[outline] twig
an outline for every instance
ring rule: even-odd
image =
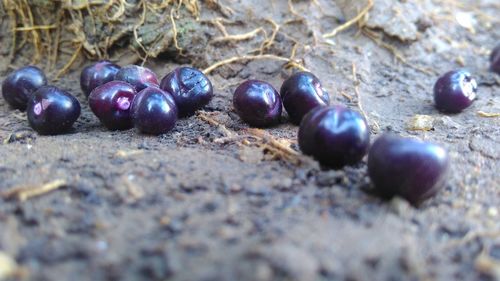
[[[368,0],[368,4],[367,5],[360,13],[350,20],[343,24],[337,27],[329,33],[323,35],[323,38],[330,38],[335,36],[340,32],[341,32],[355,24],[365,16],[370,10],[373,6],[373,0]]]
[[[55,79],[57,79],[62,75],[69,69],[76,59],[80,53],[81,50],[83,46],[83,44],[82,42],[74,53],[73,55],[66,65],[56,74]]]
[[[359,90],[359,86],[360,82],[357,78],[357,70],[356,65],[353,61],[352,64],[352,73],[354,81],[354,90],[356,97],[356,103],[360,111],[365,119],[369,124],[370,120],[368,116],[364,110],[363,107],[361,99]],[[378,131],[380,130],[380,127],[376,121],[373,121],[373,125],[375,130]]]
[[[390,51],[394,56],[397,59],[407,66],[411,67],[416,70],[429,75],[434,75],[436,74],[431,71],[423,68],[412,64],[408,62],[404,56],[393,46],[383,41],[379,38],[377,36],[374,32],[366,28],[363,28],[362,31],[363,34],[373,41],[378,45]]]
[[[147,7],[145,2],[143,0],[139,3],[142,5],[142,11],[141,16],[137,24],[134,25],[133,30],[134,39],[135,41],[143,51],[145,55],[144,59],[143,57],[142,60],[142,64],[144,64],[147,58],[149,53],[144,46],[141,41],[142,41],[138,36],[137,30],[140,27],[144,24],[145,20]]]
[[[177,38],[178,33],[177,30],[176,24],[173,15],[173,10],[174,12],[173,8],[170,13],[170,18],[172,26],[173,36],[174,45],[177,50],[179,50],[179,52],[182,56],[182,53],[183,49],[179,46]]]
[[[493,118],[500,117],[500,113],[491,113],[482,111],[478,111],[477,113],[480,117]]]
[[[278,141],[271,135],[260,129],[250,128],[246,130],[246,131],[253,136],[261,138],[267,141],[274,147],[288,154],[296,156],[300,156],[301,154],[287,146],[283,145],[282,143]]]
[[[292,15],[294,15],[297,19],[299,21],[304,21],[304,17],[298,13],[295,9],[293,5],[292,0],[288,0],[288,7]]]
[[[266,49],[270,47],[271,47],[275,40],[277,34],[280,29],[281,28],[279,24],[277,24],[274,20],[270,19],[266,19],[267,21],[273,25],[273,31],[270,38],[264,41],[261,47],[261,54],[263,54],[265,50]],[[292,57],[290,58],[293,58],[293,54]]]
[[[303,158],[301,154],[277,140],[271,135],[259,129],[250,128],[245,130],[248,135],[240,135],[235,132],[229,130],[224,125],[210,117],[206,112],[200,111],[197,116],[201,119],[212,125],[219,127],[224,133],[225,137],[214,140],[214,142],[223,144],[228,142],[235,141],[242,145],[253,146],[257,146],[262,149],[270,152],[273,156],[287,161],[295,165],[299,165],[303,162]],[[251,141],[252,138],[255,141]]]
[[[34,187],[17,187],[10,190],[6,191],[1,194],[3,198],[16,198],[20,201],[25,201],[30,198],[40,196],[50,192],[58,189],[67,185],[67,182],[64,180],[56,180],[51,182],[50,182],[40,186]]]
[[[295,165],[300,165],[303,161],[302,155],[288,146],[284,145],[273,137],[273,136],[259,129],[250,128],[245,131],[258,140],[256,143],[259,147],[272,153],[274,156],[288,161]],[[250,145],[253,143],[249,143],[246,145]],[[241,143],[245,144],[244,142]]]
[[[210,43],[214,44],[215,43],[219,43],[224,42],[233,41],[237,42],[240,41],[248,40],[254,37],[259,33],[263,31],[263,27],[259,27],[247,33],[234,35],[227,35],[213,39]]]
[[[303,71],[308,71],[307,69],[298,63],[288,58],[282,57],[276,55],[270,54],[262,54],[260,55],[248,55],[232,57],[218,62],[214,64],[203,70],[203,74],[208,74],[214,70],[224,65],[229,64],[240,61],[252,60],[261,59],[270,59],[287,62],[287,66],[291,67],[295,67]]]
[[[43,30],[47,30],[57,28],[57,25],[38,25],[40,26],[36,26],[20,27],[14,28],[14,31],[26,31]]]
[[[199,111],[201,112],[198,112],[197,116],[204,121],[208,122],[210,124],[218,127],[223,133],[226,137],[233,137],[237,134],[233,132],[226,128],[226,126],[217,121],[210,117],[208,113],[204,111]]]

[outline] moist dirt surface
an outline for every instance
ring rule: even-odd
[[[259,131],[250,131],[232,110],[232,94],[238,83],[250,78],[268,81],[278,89],[291,70],[284,67],[285,62],[271,58],[235,62],[213,70],[209,76],[214,85],[215,97],[201,114],[180,120],[173,131],[161,136],[142,135],[133,130],[107,131],[91,112],[79,87],[79,72],[89,61],[78,60],[64,77],[53,83],[75,94],[82,104],[82,114],[69,134],[42,137],[30,129],[24,113],[12,109],[0,98],[0,203],[0,253],[12,263],[0,262],[0,267],[15,266],[14,275],[0,277],[15,280],[500,280],[500,118],[483,114],[500,112],[500,77],[488,72],[489,52],[500,40],[499,1],[376,1],[362,31],[356,25],[329,38],[322,37],[360,12],[367,3],[360,1],[359,7],[348,6],[350,1],[263,1],[224,2],[230,9],[224,20],[229,35],[244,34],[261,26],[264,31],[241,41],[210,40],[224,35],[214,24],[204,23],[208,43],[201,58],[190,62],[201,69],[227,57],[247,55],[273,33],[275,23],[281,26],[265,52],[289,58],[298,42],[295,59],[321,79],[333,102],[365,113],[373,133],[372,141],[385,130],[438,143],[449,151],[452,166],[446,188],[416,208],[401,199],[383,200],[375,196],[367,174],[366,158],[358,165],[338,170],[322,169],[314,160],[292,153],[299,150],[296,141],[298,127],[291,124],[285,116],[279,126]],[[479,81],[478,97],[471,107],[458,115],[444,115],[433,109],[432,88],[439,74],[462,67],[468,68]],[[9,195],[16,188],[35,189],[53,181],[65,182],[59,189],[24,200]],[[162,76],[180,64],[164,56],[145,63]],[[212,11],[201,9],[200,22],[221,16]],[[3,78],[10,71],[5,57],[0,60]],[[282,152],[275,147],[289,147],[294,151]]]

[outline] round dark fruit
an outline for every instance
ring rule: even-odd
[[[477,83],[468,71],[462,70],[458,70],[454,71],[451,71],[440,77],[435,84],[434,89],[434,99],[436,108],[442,112],[451,113],[458,113],[471,105],[476,96],[477,90]]]
[[[328,106],[315,108],[305,115],[300,125],[298,136],[299,147],[304,154],[312,156],[324,166],[336,169],[359,162],[365,155],[368,150],[370,142],[370,132],[366,122],[362,115],[343,106]]]
[[[369,175],[378,193],[386,197],[391,197],[397,195],[403,197],[411,203],[415,205],[434,195],[444,186],[449,165],[448,156],[446,150],[435,144],[418,140],[396,136],[391,134],[384,134],[375,141],[370,150],[368,158],[368,169]]]
[[[109,61],[105,60],[88,66],[83,69],[81,73],[80,80],[81,89],[87,97],[90,95],[91,91],[100,86],[111,81],[115,80],[116,75],[121,67]]]
[[[27,115],[30,126],[40,134],[50,135],[63,133],[69,130],[80,115],[81,108],[80,104],[76,98],[67,92],[56,87],[50,86],[43,86],[36,91],[30,98],[27,104]]]
[[[492,71],[498,74],[500,74],[500,45],[499,43],[492,51],[490,57],[490,64],[491,62],[490,68]]]
[[[132,116],[135,127],[142,133],[158,135],[168,132],[174,127],[178,117],[178,111],[174,100],[170,93],[164,91],[158,88],[151,87],[145,89],[138,93],[132,104],[131,111],[132,109]]]
[[[94,89],[89,96],[89,105],[94,114],[96,115],[102,124],[111,130],[122,130],[131,128],[133,126],[132,122],[130,109],[133,100],[136,95],[136,92],[133,86],[123,81],[111,81]]]
[[[132,85],[135,89],[138,92],[148,87],[158,87],[159,82],[157,77],[155,73],[151,70],[147,68],[135,65],[129,65],[120,69],[116,75],[114,80],[122,81],[126,82]]]
[[[2,84],[2,93],[4,98],[9,105],[16,109],[25,110],[29,99],[33,93],[41,87],[47,85],[47,79],[42,70],[34,66],[27,66],[18,69],[7,76]]]
[[[161,81],[160,88],[172,94],[179,111],[179,116],[184,117],[189,116],[194,114],[196,110],[200,109],[209,103],[213,96],[213,88],[211,83],[207,76],[206,76],[200,71],[194,68],[188,67],[179,67],[174,70],[165,76]]]
[[[279,122],[282,114],[282,101],[280,96],[274,87],[269,83],[257,80],[247,80],[238,86],[234,92],[233,101],[233,105],[240,118],[251,126],[256,127],[265,127],[273,125]]]
[[[321,83],[317,77],[311,73],[307,72],[299,72],[292,75],[287,79],[284,82],[281,87],[280,92],[284,107],[293,123],[299,124],[302,119],[309,111],[318,106],[324,106],[329,105],[330,101],[329,96],[325,89],[322,87]]]

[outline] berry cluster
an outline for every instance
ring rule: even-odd
[[[69,130],[80,115],[80,104],[76,98],[66,91],[56,87],[47,85],[47,79],[42,70],[34,66],[27,66],[18,69],[6,77],[2,84],[2,93],[5,100],[11,107],[21,110],[26,110],[29,123],[32,128],[41,134],[55,134],[65,132]]]
[[[208,104],[213,95],[212,85],[209,79],[199,70],[189,67],[183,67],[177,68],[165,76],[160,83],[155,73],[149,69],[141,66],[131,65],[122,68],[104,60],[88,67],[83,70],[81,76],[81,86],[84,91],[89,92],[89,106],[104,126],[111,130],[124,130],[135,126],[140,132],[148,134],[162,134],[168,132],[174,127],[178,117],[186,117],[192,115],[197,110]]]
[[[280,123],[284,107],[291,122],[300,125],[298,136],[299,147],[304,154],[312,156],[324,166],[337,169],[360,162],[368,152],[368,173],[377,190],[383,195],[390,196],[399,195],[416,204],[433,195],[444,185],[449,164],[447,153],[444,149],[434,144],[401,137],[390,134],[383,134],[370,146],[370,131],[366,121],[362,115],[342,105],[330,105],[329,96],[316,76],[308,72],[297,72],[284,81],[279,92],[269,83],[257,80],[247,80],[236,88],[233,98],[233,106],[240,118],[251,126],[266,127]],[[199,70],[189,67],[180,67],[167,74],[160,82],[154,72],[147,68],[135,65],[121,67],[108,61],[101,61],[83,69],[80,79],[81,89],[87,97],[90,108],[104,126],[111,130],[123,130],[135,127],[138,131],[148,134],[162,134],[171,130],[179,117],[189,117],[209,103],[213,96],[213,89],[210,80]],[[76,98],[67,92],[54,86],[47,85],[47,79],[42,70],[32,65],[13,71],[2,83],[2,93],[6,102],[15,109],[26,110],[30,126],[41,134],[59,134],[69,130],[80,115],[80,104]],[[434,87],[434,106],[441,112],[458,113],[471,105],[477,94],[477,83],[470,73],[464,70],[457,70],[446,73],[437,80]],[[500,44],[492,52],[490,59],[492,71],[500,74]]]

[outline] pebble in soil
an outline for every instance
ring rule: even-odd
[[[115,80],[116,75],[121,67],[109,61],[104,60],[88,66],[83,69],[80,76],[80,85],[83,92],[88,97],[92,91],[99,86]]]
[[[274,87],[270,84],[266,82],[257,80],[247,80],[238,86],[234,92],[233,101],[233,106],[240,118],[251,126],[256,127],[266,127],[279,123],[282,113],[282,101],[280,96]]]
[[[476,97],[477,89],[477,82],[467,70],[455,70],[447,73],[440,77],[435,84],[434,89],[434,99],[436,108],[441,111],[447,113],[458,113],[470,106]]]
[[[153,71],[145,67],[134,65],[129,65],[120,69],[115,76],[115,80],[127,82],[133,86],[137,92],[139,92],[144,89],[148,87],[158,87],[159,84],[157,76]]]
[[[9,105],[15,109],[25,110],[28,102],[33,93],[41,87],[47,85],[47,79],[43,71],[37,67],[33,66],[26,66],[21,68],[20,68],[8,75],[2,83],[2,93],[4,98]]]
[[[150,87],[139,92],[133,101],[131,108],[134,125],[141,133],[157,135],[166,133],[174,128],[178,115],[177,107],[173,98],[169,93],[154,87]]]
[[[76,98],[67,92],[56,87],[52,86],[45,86],[38,89],[30,98],[27,105],[27,115],[30,126],[39,133],[45,135],[50,135],[63,133],[69,131],[80,115],[81,109],[80,104]]]
[[[298,136],[299,147],[304,154],[312,156],[324,166],[336,169],[359,162],[366,154],[368,150],[370,142],[370,132],[366,122],[362,115],[343,106],[338,105],[334,106],[318,107],[309,112],[303,119],[300,125]]]
[[[172,94],[178,108],[179,116],[184,117],[189,116],[194,114],[196,110],[200,109],[207,105],[213,97],[213,89],[212,84],[208,78],[200,71],[194,68],[188,67],[179,67],[166,75],[161,81],[160,88]]]
[[[403,197],[411,203],[416,205],[428,198],[434,195],[444,186],[449,165],[448,156],[446,150],[435,144],[414,139],[401,137],[391,134],[384,134],[375,141],[370,150],[368,158],[368,170],[370,178],[374,185],[377,192],[384,197],[391,197],[397,195]]]
[[[325,89],[323,88],[319,79],[313,74],[309,72],[297,72],[284,81],[281,87],[280,92],[284,107],[293,123],[299,124],[302,119],[309,111],[318,106],[324,106],[329,105],[330,101],[329,96]]]
[[[130,108],[133,100],[136,95],[136,92],[133,86],[123,81],[111,81],[94,89],[89,96],[89,105],[94,114],[99,118],[100,122],[110,130],[124,130],[133,127]]]

